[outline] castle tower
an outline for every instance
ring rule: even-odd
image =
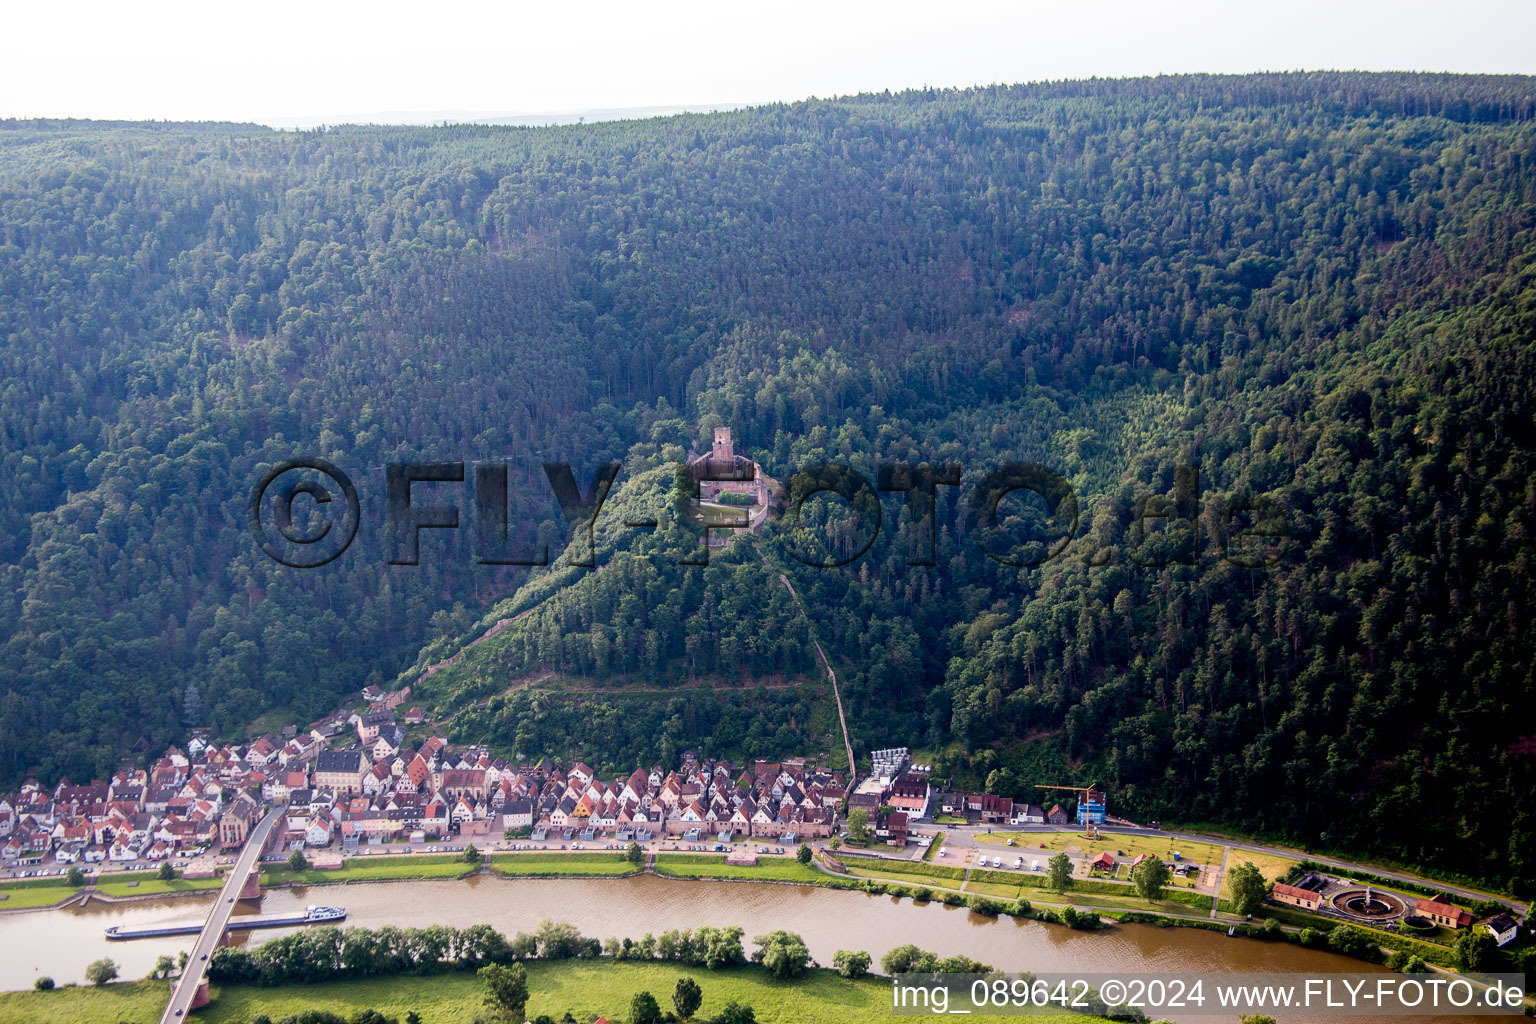
[[[730,427],[718,427],[714,429],[713,440],[712,459],[730,461],[734,456]]]

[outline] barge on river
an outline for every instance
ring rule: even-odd
[[[261,928],[286,927],[307,924],[330,924],[346,919],[346,910],[342,908],[317,906],[310,906],[304,912],[254,915],[230,918],[228,930],[248,930]],[[200,933],[204,926],[201,922],[136,927],[132,926],[111,926],[105,930],[108,940],[124,940]]]

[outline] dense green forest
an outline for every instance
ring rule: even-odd
[[[627,766],[690,747],[745,756],[832,750],[811,635],[837,663],[856,747],[918,745],[955,779],[1029,797],[1031,781],[1104,781],[1120,815],[1210,822],[1437,866],[1528,890],[1536,886],[1536,580],[1536,426],[1536,82],[1522,77],[1316,74],[1105,81],[875,95],[622,123],[544,128],[345,128],[291,134],[233,125],[0,122],[0,682],[0,778],[90,776],[205,725],[232,738],[263,714],[318,715],[366,682],[412,681],[500,619],[528,613],[417,686],[458,739]],[[779,480],[814,462],[843,463],[875,483],[880,463],[961,464],[961,486],[938,486],[933,557],[903,495],[888,492],[870,548],[843,568],[810,568],[795,553],[856,554],[872,533],[825,496],[705,565],[677,504],[673,467],[718,424]],[[538,462],[568,460],[583,484],[610,458],[625,468],[595,531],[599,570],[477,565],[467,489],[435,483],[417,496],[460,505],[466,529],[424,533],[419,566],[386,564],[383,467],[404,460],[508,461],[512,543],[559,552],[573,539]],[[358,484],[364,521],[351,550],[321,569],[286,569],[263,555],[244,527],[247,492],[268,465],[299,454],[331,459]],[[1019,459],[1050,466],[1076,493],[1075,526],[1016,493],[1000,506],[1000,527],[972,522],[967,503],[989,471]],[[987,556],[1000,537],[1029,551],[1071,542],[1045,564],[1012,567]],[[1177,486],[1199,467],[1198,504]],[[809,614],[778,584],[789,575]]]

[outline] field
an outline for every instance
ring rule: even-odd
[[[629,862],[622,853],[554,853],[520,853],[498,854],[488,858],[493,870],[499,875],[531,877],[564,876],[625,876],[637,873],[641,870]]]
[[[1232,869],[1245,862],[1252,862],[1260,871],[1267,882],[1272,883],[1277,879],[1284,876],[1298,861],[1294,859],[1233,849],[1230,854],[1227,867],[1229,876]]]
[[[919,861],[913,862],[894,860],[876,860],[849,857],[843,861],[851,874],[867,877],[876,876],[906,878],[910,877],[916,883],[959,888],[959,881],[965,877],[965,868]]]
[[[760,1024],[862,1024],[889,1015],[890,985],[883,979],[844,980],[830,970],[815,970],[793,981],[776,982],[761,968],[750,966],[715,972],[669,964],[602,961],[528,962],[529,1017],[545,1013],[558,1019],[569,1010],[576,1020],[590,1020],[599,1014],[617,1022],[628,1019],[630,998],[640,991],[650,991],[664,1009],[671,1009],[671,994],[679,976],[692,977],[703,990],[703,1003],[695,1019],[708,1019],[731,1000],[751,1005]],[[312,1008],[350,1016],[369,1006],[399,1020],[412,1009],[430,1024],[468,1024],[484,1013],[485,986],[474,974],[464,973],[425,978],[395,977],[278,988],[232,987],[215,989],[214,1002],[188,1019],[209,1024],[242,1024],[261,1012],[275,1020]],[[136,982],[96,988],[67,988],[48,993],[12,993],[0,995],[0,1018],[11,1024],[147,1024],[157,1019],[167,997],[164,983]],[[1061,1015],[1029,1016],[1029,1024],[1080,1024],[1097,1018]],[[933,1024],[944,1018],[936,1016],[903,1016],[903,1020]]]
[[[7,898],[0,901],[0,910],[32,908],[52,905],[79,891],[79,887],[68,886],[62,878],[49,879],[9,881],[0,886],[0,893],[5,894]]]
[[[301,884],[318,884],[357,881],[372,881],[409,878],[432,879],[462,877],[475,871],[475,867],[462,861],[456,856],[406,856],[349,857],[341,868],[332,870],[309,869],[295,872],[284,866],[267,869],[262,872],[261,881],[262,885]]]
[[[785,881],[812,884],[826,884],[827,876],[811,866],[801,864],[793,858],[760,858],[756,866],[728,865],[725,856],[683,855],[658,855],[655,865],[655,874],[676,878],[697,878],[701,877],[769,881]]]
[[[127,896],[174,893],[190,893],[205,890],[215,890],[223,884],[223,878],[197,879],[193,880],[178,878],[166,881],[158,879],[150,872],[138,878],[127,876],[113,876],[112,880],[97,883],[96,890],[104,895],[118,897]]]
[[[167,1002],[169,991],[166,982],[134,981],[98,986],[69,986],[45,993],[27,991],[0,993],[0,1019],[10,1024],[151,1024],[157,1021]]]
[[[1091,858],[1103,852],[1132,857],[1143,853],[1157,856],[1171,865],[1174,851],[1181,853],[1183,861],[1206,865],[1220,865],[1222,845],[1198,842],[1174,841],[1165,837],[1132,834],[1106,833],[1100,839],[1090,840],[1073,831],[1047,831],[1043,832],[995,832],[976,836],[977,842],[990,845],[1006,845],[1007,839],[1013,839],[1020,853],[1039,852],[1043,843],[1047,851],[1081,853]]]

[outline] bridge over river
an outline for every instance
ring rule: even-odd
[[[160,1024],[180,1024],[193,1009],[208,1001],[207,972],[210,957],[224,937],[237,899],[259,897],[258,862],[273,827],[285,817],[285,810],[281,807],[273,809],[252,828],[223,885],[195,942],[186,968],[176,983]]]

